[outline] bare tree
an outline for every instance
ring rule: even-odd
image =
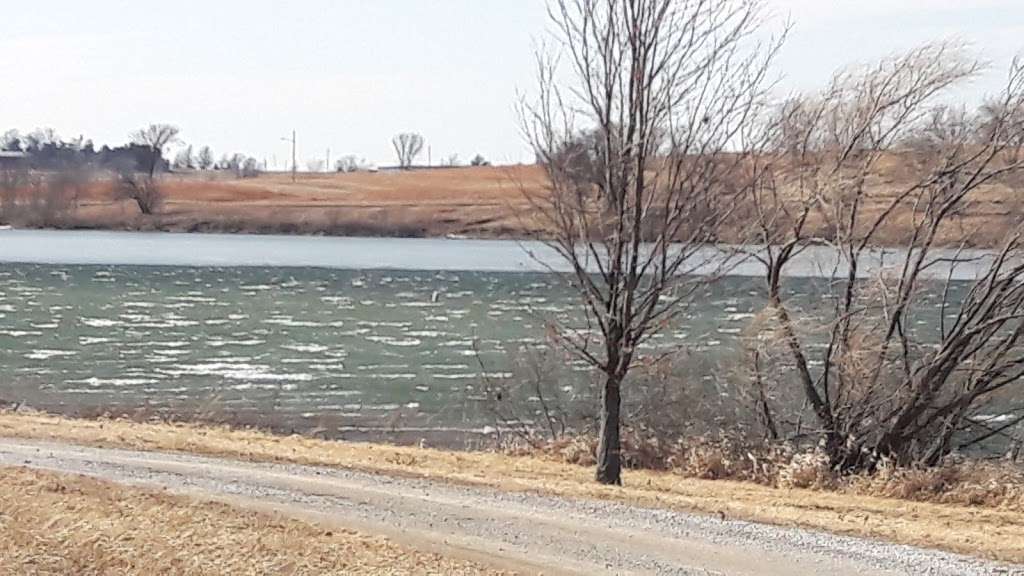
[[[195,158],[193,154],[193,147],[190,145],[179,151],[174,160],[174,167],[178,169],[183,169],[183,170],[195,168]]]
[[[149,171],[149,177],[154,178],[157,167],[163,156],[164,149],[170,144],[176,141],[180,130],[174,126],[166,124],[152,124],[145,128],[134,132],[131,136],[132,141],[137,144],[146,146],[150,149],[151,155]]]
[[[557,60],[538,57],[539,93],[535,102],[522,105],[523,127],[549,177],[547,193],[531,197],[554,237],[549,243],[573,269],[569,278],[582,298],[587,327],[553,325],[554,336],[569,350],[601,372],[603,378],[596,480],[606,484],[621,484],[621,391],[631,368],[653,359],[642,356],[640,349],[663,329],[678,322],[699,279],[694,275],[705,263],[703,246],[717,239],[717,226],[730,197],[744,186],[742,169],[761,141],[752,133],[769,85],[764,81],[781,40],[759,44],[751,37],[760,27],[762,6],[760,1],[592,0],[555,0],[548,6],[574,78],[572,86],[560,87]],[[585,151],[593,169],[579,172],[565,148],[588,132]]]
[[[130,169],[119,170],[116,182],[116,190],[119,196],[134,201],[143,215],[152,215],[156,213],[163,201],[163,193],[157,178],[152,178],[144,175],[140,176]]]
[[[208,146],[203,146],[200,150],[196,161],[199,169],[206,171],[212,169],[215,165],[215,157],[212,149]]]
[[[9,129],[0,136],[0,151],[7,151],[18,152],[22,150],[22,137],[20,133],[17,129]]]
[[[240,175],[244,178],[252,178],[257,177],[260,173],[259,161],[253,157],[249,157],[242,161]]]
[[[342,157],[336,162],[335,169],[339,172],[348,173],[357,171],[362,163],[358,157],[354,155],[347,155]]]
[[[416,159],[422,152],[425,142],[422,135],[414,133],[402,133],[397,135],[393,138],[392,143],[397,155],[400,168],[407,169],[412,167]]]
[[[820,436],[832,466],[839,472],[870,470],[886,459],[902,465],[934,465],[954,449],[996,435],[1004,425],[985,421],[983,408],[1024,377],[1024,271],[1021,228],[1009,231],[1003,249],[984,258],[965,254],[966,236],[958,249],[937,250],[941,236],[984,188],[1024,168],[1015,142],[1015,120],[1024,110],[1024,66],[1015,61],[998,105],[983,116],[934,104],[948,89],[974,76],[981,67],[953,43],[930,44],[872,67],[841,72],[822,94],[789,101],[774,124],[776,151],[756,161],[758,185],[750,189],[758,242],[766,247],[751,254],[764,264],[770,322],[760,342],[769,365],[758,376],[778,375],[804,398],[813,422],[804,424],[802,419],[770,418],[772,425],[788,426],[787,436],[810,432]],[[829,274],[824,323],[808,326],[785,286],[786,272],[800,251],[817,242],[832,248],[838,257]],[[878,196],[877,177],[886,161],[896,161],[911,174]],[[879,233],[896,222],[909,233],[899,250],[887,252]],[[974,281],[957,297],[956,273],[975,267]],[[809,221],[816,218],[827,224],[816,238],[809,232]],[[921,314],[938,310],[939,321],[924,322]],[[1013,409],[1006,405],[993,413],[1004,416]],[[906,143],[925,143],[908,151]]]

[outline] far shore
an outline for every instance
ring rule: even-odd
[[[74,206],[64,213],[13,223],[18,228],[30,227],[110,230],[307,235],[362,237],[437,238],[531,240],[550,236],[535,203],[545,195],[548,183],[542,166],[516,165],[350,173],[298,173],[294,182],[290,173],[266,173],[253,178],[238,178],[231,172],[172,173],[161,177],[162,202],[153,214],[143,215],[132,200],[120,198],[109,181],[99,177],[77,191]],[[991,184],[980,188],[971,206],[940,233],[938,243],[985,248],[998,246],[1015,224],[1020,206],[1018,189],[1005,184]],[[882,210],[908,178],[905,160],[894,157],[885,159],[870,186],[871,194],[865,215]],[[913,207],[899,210],[876,236],[880,244],[897,247],[907,240]],[[745,243],[748,224],[740,216],[722,225],[721,240],[731,243]],[[827,216],[813,213],[807,225],[810,236],[827,234]]]

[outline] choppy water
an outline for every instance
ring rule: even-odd
[[[509,356],[519,347],[543,343],[546,319],[572,320],[577,301],[555,276],[536,273],[350,271],[309,269],[64,266],[15,264],[0,269],[0,363],[10,394],[48,408],[74,412],[128,411],[141,407],[169,412],[208,408],[256,421],[262,416],[298,428],[311,426],[326,416],[363,424],[399,411],[431,417],[419,419],[437,427],[480,425],[473,402],[483,378],[511,378]],[[708,351],[723,347],[738,334],[756,306],[749,280],[733,287],[744,295],[720,295],[708,300],[688,332],[672,331],[656,346],[685,341]],[[567,387],[579,383],[568,376]]]
[[[0,399],[24,400],[37,407],[77,414],[151,412],[167,414],[212,414],[231,420],[306,431],[330,424],[331,429],[399,427],[438,430],[478,428],[488,422],[480,403],[482,382],[513,378],[514,358],[519,348],[544,344],[546,323],[554,318],[570,325],[579,321],[576,296],[520,245],[515,242],[344,239],[148,234],[1,231],[0,240],[0,284]],[[676,349],[683,343],[693,377],[706,378],[719,364],[738,364],[737,340],[762,304],[760,281],[739,271],[700,294],[681,329],[669,329],[649,346]],[[588,383],[585,368],[566,359],[558,372],[559,385],[569,393]],[[821,297],[814,280],[802,279],[789,282],[810,310]],[[799,269],[809,276],[829,261],[819,255],[805,260]]]

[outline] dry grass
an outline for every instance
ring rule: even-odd
[[[841,476],[832,471],[825,454],[798,450],[788,445],[751,445],[727,440],[692,438],[674,445],[661,445],[650,439],[638,438],[627,430],[623,438],[623,457],[625,462],[635,468],[667,471],[685,477],[712,480],[734,480],[778,488],[806,488],[867,496],[879,496],[896,499],[1013,511],[1024,514],[1024,467],[1008,462],[988,462],[966,459],[951,459],[940,467],[919,469],[884,467],[875,473],[855,476]],[[573,464],[591,466],[595,465],[596,439],[578,437],[548,444],[540,450],[549,457]],[[509,449],[512,454],[527,454],[538,451],[532,447]]]
[[[350,531],[321,529],[302,522],[242,511],[222,504],[205,503],[146,490],[126,488],[87,478],[13,469],[0,469],[0,575],[176,575],[271,574],[293,575],[360,574],[478,574],[492,573],[475,565],[448,560],[436,555],[405,550],[382,538],[365,536]]]
[[[81,192],[78,208],[66,217],[67,225],[90,228],[391,236],[442,236],[453,234],[487,238],[526,238],[546,235],[543,218],[538,218],[523,193],[543,195],[547,179],[542,168],[532,165],[500,167],[474,167],[396,172],[333,174],[300,174],[297,182],[292,182],[290,174],[267,174],[247,179],[236,179],[225,173],[169,175],[160,186],[166,198],[159,214],[141,217],[132,202],[117,198],[113,191],[93,184]],[[984,185],[973,197],[973,204],[940,231],[939,243],[958,244],[963,240],[974,246],[998,246],[1015,223],[1020,210],[1020,182],[1003,182]],[[878,214],[912,179],[907,159],[895,155],[880,163],[879,171],[870,180],[864,215]],[[913,207],[909,204],[898,210],[876,236],[882,244],[897,245],[907,240]],[[735,243],[748,240],[750,213],[741,206],[734,221],[724,223],[721,239]],[[823,235],[830,229],[826,218],[815,211],[807,224],[808,235]]]
[[[561,496],[605,499],[789,526],[798,526],[843,534],[879,538],[902,543],[938,548],[1001,560],[1024,563],[1024,514],[1020,506],[983,507],[911,501],[859,494],[855,491],[835,492],[793,488],[775,488],[749,483],[686,478],[670,473],[632,470],[625,475],[626,488],[600,487],[592,481],[590,469],[549,458],[482,453],[465,453],[416,448],[326,441],[297,436],[277,437],[254,431],[160,423],[140,424],[120,420],[84,421],[41,415],[4,413],[0,415],[0,436],[69,441],[88,445],[185,452],[271,462],[288,462],[339,467],[492,487],[513,491],[536,491]]]

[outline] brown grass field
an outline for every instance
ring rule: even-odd
[[[915,501],[891,496],[901,494],[890,487],[857,486],[837,491],[774,488],[748,483],[694,479],[664,472],[628,471],[625,477],[626,488],[603,487],[592,482],[592,469],[541,456],[515,456],[482,452],[470,453],[320,440],[298,436],[273,436],[257,431],[155,423],[134,423],[122,420],[71,420],[47,415],[0,413],[0,437],[56,440],[96,446],[183,452],[263,462],[284,462],[335,467],[489,487],[512,491],[537,491],[558,496],[604,499],[787,526],[795,526],[941,549],[1010,562],[1024,563],[1024,497],[1010,485],[1008,492],[991,485],[1007,481],[981,475],[958,488],[962,495],[937,494],[929,501]],[[1004,495],[999,499],[976,497],[993,491]],[[908,498],[917,493],[906,483]]]
[[[97,184],[79,199],[79,208],[69,219],[72,225],[93,228],[193,231],[428,237],[459,235],[487,238],[527,237],[538,232],[529,222],[528,205],[522,191],[543,189],[543,173],[534,167],[487,167],[393,172],[337,174],[299,174],[297,183],[287,174],[267,174],[251,179],[236,179],[218,174],[170,175],[163,181],[164,201],[158,215],[143,217],[131,201],[117,199],[108,186]]]
[[[472,575],[497,573],[476,564],[448,559],[438,555],[406,549],[384,539],[332,527],[328,529],[281,517],[245,511],[224,504],[199,501],[156,491],[124,487],[83,477],[14,469],[0,469],[0,575],[88,576],[92,575],[215,576],[226,574],[275,574],[299,576],[366,574],[435,574]]]
[[[481,238],[531,238],[545,235],[545,228],[525,196],[545,193],[546,178],[540,166],[524,166],[461,168],[349,174],[299,174],[297,182],[292,182],[290,174],[266,174],[249,180],[218,173],[166,176],[163,185],[165,201],[157,214],[143,217],[131,200],[118,199],[108,183],[98,182],[79,195],[79,207],[65,219],[69,227],[147,230],[431,237],[454,235]],[[977,191],[970,207],[945,228],[939,242],[954,245],[965,239],[969,245],[984,247],[998,244],[1021,213],[1020,186],[1004,183],[990,184]],[[882,160],[877,174],[869,181],[870,197],[864,212],[866,217],[877,213],[909,181],[905,162],[895,157]],[[908,237],[909,205],[879,232],[879,241],[892,245]],[[741,243],[751,224],[738,218],[724,226],[722,240]],[[828,227],[824,218],[816,213],[809,222],[810,234],[823,234]]]

